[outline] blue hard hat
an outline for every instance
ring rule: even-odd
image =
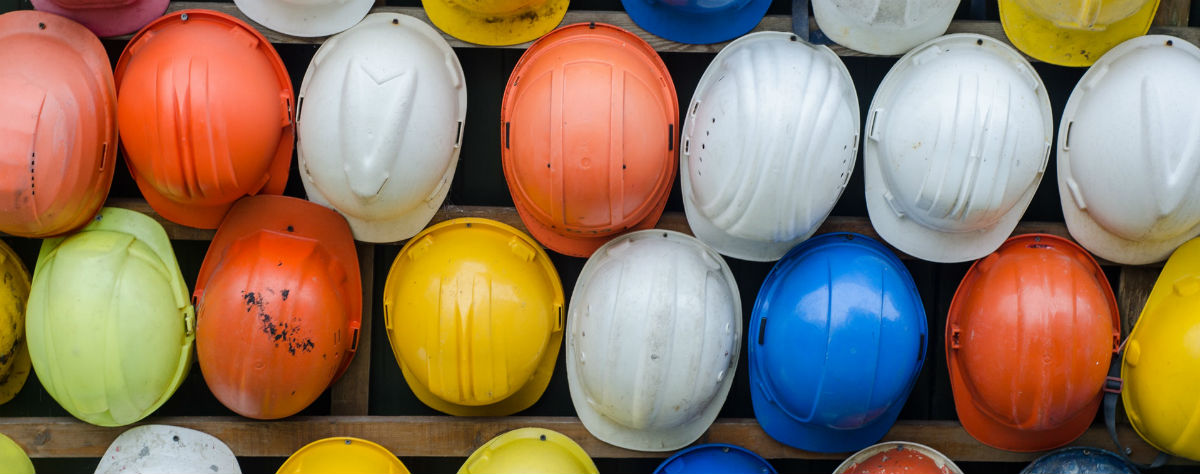
[[[637,25],[654,35],[676,42],[696,44],[708,44],[730,40],[751,31],[763,18],[770,4],[771,0],[622,0],[626,12]]]
[[[776,441],[804,450],[818,452],[849,452],[875,444],[892,427],[911,390],[926,357],[927,322],[923,306],[911,274],[892,251],[866,236],[850,233],[833,233],[814,237],[795,247],[776,264],[767,277],[757,297],[750,323],[749,351],[750,381],[753,408],[760,427]]]
[[[1075,473],[1084,474],[1138,474],[1138,470],[1133,464],[1114,453],[1100,448],[1082,447],[1069,447],[1054,451],[1039,458],[1022,470],[1020,474],[1071,474]]]
[[[753,452],[738,446],[726,444],[705,444],[692,447],[678,452],[659,465],[653,474],[777,474],[776,470],[764,459]]]

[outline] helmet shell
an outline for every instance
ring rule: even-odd
[[[30,276],[23,263],[13,250],[4,242],[0,240],[0,354],[5,356],[0,358],[0,405],[11,400],[20,392],[26,381],[31,370],[31,363],[25,333],[25,314],[30,291]]]
[[[568,8],[569,0],[427,0],[421,2],[425,12],[435,26],[447,34],[465,42],[493,46],[505,46],[533,41],[546,34],[560,24]]]
[[[916,46],[945,33],[959,5],[960,0],[812,0],[813,14],[823,33],[838,44],[867,54],[888,55],[903,54]]]
[[[500,435],[490,440],[471,454],[464,464],[459,470],[457,474],[598,474],[597,468],[586,452],[570,438],[557,432],[541,428],[521,428]]]
[[[755,453],[739,446],[727,444],[704,444],[691,447],[677,452],[657,467],[653,474],[706,474],[710,473],[733,474],[777,474],[776,470],[764,459]]]
[[[131,428],[117,437],[105,452],[94,474],[193,474],[201,472],[219,474],[241,474],[238,462],[231,450],[219,439],[206,433],[190,429],[165,425],[149,424]]]
[[[1053,1],[1031,0],[999,0],[1000,19],[1009,41],[1024,53],[1041,61],[1062,66],[1089,67],[1111,49],[1123,42],[1146,34],[1156,13],[1160,0],[1063,0]]]
[[[409,470],[398,458],[385,448],[371,441],[349,437],[332,437],[311,442],[292,454],[278,470],[276,474],[409,474]]]

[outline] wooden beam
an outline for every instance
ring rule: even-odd
[[[362,312],[359,334],[355,356],[347,370],[331,389],[331,414],[337,416],[368,416],[371,355],[371,337],[373,315],[374,259],[374,244],[358,242],[356,247],[362,285]]]
[[[684,44],[662,39],[647,32],[634,23],[624,11],[596,11],[568,10],[562,24],[597,22],[612,24],[630,31],[645,40],[659,52],[716,53],[729,42],[704,45]],[[318,44],[324,42],[325,37],[311,38],[295,37],[272,31],[248,19],[231,3],[217,3],[186,1],[170,2],[168,12],[197,8],[216,10],[242,19],[258,29],[271,43],[284,44]],[[1009,43],[999,22],[955,20],[950,25],[946,33],[977,33]],[[1189,28],[1185,26],[1155,26],[1149,32],[1153,34],[1168,34],[1179,37],[1200,45],[1200,28]],[[752,31],[776,31],[791,32],[791,15],[767,15]],[[376,6],[371,12],[391,12],[409,15],[431,24],[422,7]],[[464,42],[444,33],[443,37],[453,48],[492,48]],[[840,56],[875,56],[856,51],[834,44],[829,47]],[[499,48],[514,49],[527,49],[531,42]],[[125,35],[114,39],[127,40],[132,35]],[[1183,19],[1185,25],[1187,20],[1185,12]],[[1163,4],[1172,3],[1168,0],[1164,0]]]
[[[472,418],[441,416],[405,416],[401,417],[308,417],[271,421],[255,421],[230,417],[175,417],[151,419],[145,422],[187,427],[211,434],[224,441],[237,456],[286,457],[310,441],[333,436],[359,437],[379,443],[400,457],[465,457],[494,436],[513,429],[530,426],[549,428],[569,436],[595,458],[664,458],[672,453],[630,451],[599,441],[574,417],[522,417]],[[90,425],[71,418],[0,418],[0,431],[11,437],[33,458],[60,458],[99,457],[116,436],[126,428],[109,428]],[[905,440],[929,445],[957,461],[998,462],[1029,462],[1041,453],[1015,453],[988,447],[971,438],[956,421],[899,421],[886,436],[884,440]],[[754,419],[719,419],[696,443],[730,443],[746,447],[768,459],[845,459],[846,453],[816,453],[799,450],[780,444],[764,433]],[[1144,461],[1153,453],[1128,426],[1121,426],[1121,440],[1133,448],[1133,458]],[[1073,445],[1112,448],[1107,432],[1103,428],[1094,427],[1085,432]],[[1189,461],[1175,458],[1171,463],[1196,465]]]
[[[1160,272],[1162,268],[1126,266],[1122,268],[1119,278],[1117,291],[1116,295],[1122,322],[1121,332],[1123,340],[1129,336],[1146,302]]]
[[[1184,27],[1188,25],[1190,10],[1191,0],[1161,0],[1159,4],[1153,24],[1157,26],[1177,26]]]

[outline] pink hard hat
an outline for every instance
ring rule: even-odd
[[[35,9],[60,15],[80,23],[100,37],[116,36],[135,32],[153,20],[163,15],[167,8],[169,0],[31,0]]]

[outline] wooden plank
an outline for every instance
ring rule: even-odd
[[[331,414],[337,416],[368,416],[373,306],[374,268],[374,244],[358,242],[356,246],[362,285],[362,314],[358,341],[355,356],[347,370],[331,389]]]
[[[592,22],[608,23],[628,30],[645,40],[659,52],[716,53],[729,42],[703,45],[677,43],[654,36],[638,26],[622,11],[592,11],[568,10],[561,25]],[[169,4],[168,12],[197,8],[217,10],[237,17],[254,26],[272,43],[287,44],[318,44],[324,42],[325,37],[311,38],[295,37],[272,31],[248,19],[231,3],[219,3],[176,1]],[[999,22],[966,20],[955,20],[948,28],[947,33],[977,33],[1009,43]],[[1183,38],[1195,44],[1200,44],[1200,28],[1190,28],[1183,26],[1155,26],[1149,32],[1153,34],[1169,34]],[[791,17],[787,15],[767,15],[752,31],[776,31],[791,32]],[[385,6],[372,8],[371,12],[393,12],[409,15],[431,24],[422,7]],[[443,33],[443,37],[453,48],[497,48],[466,43]],[[838,45],[830,45],[831,49],[840,56],[875,56],[845,48]],[[526,49],[531,43],[499,47],[509,49]],[[129,39],[130,34],[116,39]],[[1182,18],[1186,25],[1186,13]]]
[[[1128,266],[1122,268],[1118,283],[1117,299],[1122,322],[1121,330],[1123,339],[1128,337],[1144,306],[1154,284],[1162,268]]]
[[[308,417],[271,421],[255,421],[231,417],[177,417],[150,419],[145,422],[174,425],[200,430],[222,439],[237,456],[284,457],[311,441],[332,436],[351,436],[375,441],[401,457],[465,457],[494,436],[513,429],[530,426],[549,428],[571,437],[594,458],[664,458],[671,452],[636,452],[613,446],[595,439],[575,417],[520,417],[470,418],[442,416],[413,417]],[[109,428],[90,425],[71,418],[1,418],[0,431],[11,437],[33,458],[59,458],[100,457],[114,438],[127,428]],[[886,436],[884,440],[905,440],[929,445],[957,461],[1001,462],[1029,462],[1041,453],[1016,453],[990,448],[973,439],[955,421],[899,421]],[[744,446],[769,459],[843,459],[847,454],[807,452],[782,445],[765,434],[753,419],[719,419],[696,443],[729,443]],[[1121,440],[1133,448],[1133,458],[1145,461],[1152,453],[1129,426],[1121,426]],[[1104,428],[1092,427],[1072,445],[1109,447],[1111,443]],[[1176,458],[1171,463],[1193,465],[1197,464]]]
[[[1153,24],[1163,26],[1187,26],[1189,19],[1191,0],[1161,0],[1159,4]]]

